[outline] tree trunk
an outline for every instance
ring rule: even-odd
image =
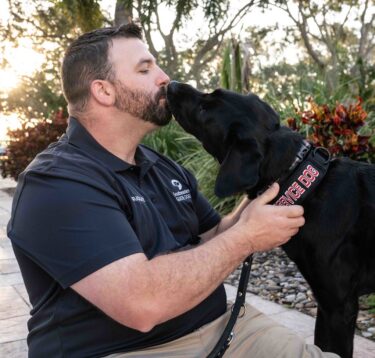
[[[126,0],[117,0],[116,2],[115,15],[114,22],[114,26],[119,26],[130,23],[132,20],[132,10],[133,6],[132,5],[132,1]]]

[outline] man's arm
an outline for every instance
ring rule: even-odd
[[[275,185],[244,208],[236,223],[228,229],[207,242],[191,250],[164,255],[149,260],[142,254],[135,254],[116,261],[91,274],[72,286],[74,290],[115,320],[131,328],[144,332],[151,330],[154,326],[184,313],[196,306],[212,293],[237,266],[252,252],[268,250],[284,243],[297,233],[298,229],[304,223],[302,206],[282,207],[271,206],[265,204],[275,197],[279,187]]]

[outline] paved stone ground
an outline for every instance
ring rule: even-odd
[[[0,357],[15,358],[27,358],[27,346],[26,342],[27,330],[27,321],[29,317],[30,306],[27,295],[19,269],[12,250],[10,242],[6,237],[6,225],[10,216],[12,198],[9,194],[8,188],[13,188],[15,183],[11,180],[0,180]],[[308,343],[313,343],[314,318],[294,310],[288,309],[275,303],[267,301],[253,294],[247,294],[247,301],[261,311],[268,315],[281,324],[291,329],[306,339]],[[375,358],[375,343],[357,335],[355,338],[354,358]],[[230,285],[226,285],[227,294],[229,299],[235,299],[236,288]]]

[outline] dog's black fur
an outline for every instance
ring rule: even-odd
[[[343,158],[333,160],[324,180],[303,204],[306,222],[297,235],[282,247],[289,257],[295,262],[312,289],[318,304],[318,310],[315,329],[315,343],[324,351],[335,352],[343,358],[352,357],[355,325],[358,309],[358,296],[375,291],[375,166]],[[168,86],[167,97],[168,105],[175,118],[186,131],[192,134],[202,142],[204,148],[221,163],[215,187],[216,194],[222,197],[246,191],[250,198],[254,198],[256,193],[285,174],[295,158],[303,140],[300,134],[280,125],[279,117],[273,109],[254,94],[242,95],[220,89],[208,94],[200,92],[188,85],[173,82]]]

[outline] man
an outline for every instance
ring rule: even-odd
[[[37,156],[20,177],[8,230],[33,307],[28,325],[29,357],[191,357],[205,357],[219,338],[228,317],[223,280],[252,252],[267,250],[285,243],[304,223],[302,207],[275,207],[266,204],[276,196],[278,189],[276,184],[250,204],[245,200],[233,213],[221,219],[197,190],[197,183],[190,173],[167,158],[139,144],[146,134],[168,123],[171,117],[165,102],[165,93],[169,78],[158,66],[142,41],[141,30],[136,24],[119,27],[102,29],[85,34],[71,44],[65,55],[62,66],[62,84],[71,117],[66,134],[56,143]],[[254,309],[239,321],[233,345],[227,356],[240,357],[303,356],[323,356],[318,347],[308,346],[285,329],[277,326]],[[199,235],[203,242],[186,250],[178,250],[194,242]]]

